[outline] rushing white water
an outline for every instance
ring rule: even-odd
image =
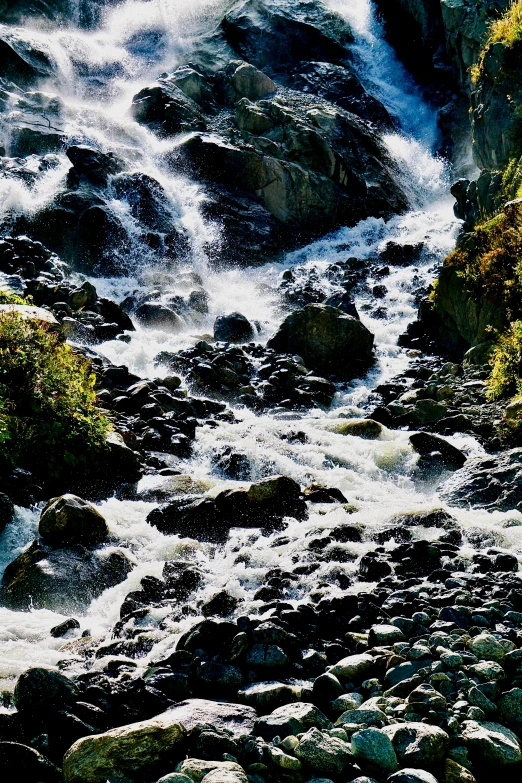
[[[236,309],[261,325],[259,340],[264,341],[282,321],[282,307],[276,288],[283,270],[293,266],[315,268],[326,291],[330,283],[321,273],[327,265],[350,256],[371,258],[391,240],[405,244],[425,243],[425,251],[418,269],[394,268],[386,279],[387,292],[382,302],[385,318],[370,313],[372,279],[356,301],[362,319],[376,336],[377,363],[367,377],[341,387],[330,412],[313,411],[308,414],[257,415],[245,410],[236,411],[238,422],[199,428],[192,459],[187,463],[187,473],[211,494],[238,483],[223,480],[213,467],[212,454],[226,444],[247,456],[254,478],[283,472],[303,484],[319,480],[342,490],[352,508],[316,506],[306,522],[292,522],[283,535],[262,536],[254,531],[234,531],[227,545],[219,548],[163,535],[144,522],[154,503],[111,499],[99,505],[117,539],[129,550],[137,565],[125,582],[104,592],[80,619],[81,630],[102,641],[119,618],[120,603],[145,574],[160,576],[165,559],[192,558],[206,571],[206,585],[199,597],[205,598],[221,587],[250,602],[268,567],[290,568],[305,558],[308,535],[349,521],[371,532],[398,513],[442,506],[432,485],[415,483],[411,475],[416,459],[404,431],[387,431],[375,442],[340,434],[339,429],[346,417],[364,415],[369,389],[407,369],[412,353],[397,346],[397,339],[415,315],[412,277],[426,283],[432,279],[436,266],[452,247],[456,233],[446,164],[433,155],[437,134],[435,115],[384,40],[370,0],[329,0],[330,7],[346,17],[354,31],[361,80],[386,106],[402,130],[384,139],[400,170],[414,210],[388,221],[370,218],[353,227],[343,229],[287,256],[282,263],[251,270],[213,271],[206,266],[204,248],[216,229],[203,223],[197,206],[204,194],[197,185],[174,177],[163,164],[169,145],[132,121],[126,112],[132,95],[165,68],[181,63],[202,29],[210,25],[224,4],[215,0],[196,0],[188,6],[175,0],[129,0],[106,14],[98,31],[21,29],[17,34],[33,38],[54,60],[57,76],[45,88],[60,95],[64,106],[61,126],[68,141],[96,144],[101,149],[124,155],[139,170],[152,175],[164,186],[193,240],[195,267],[210,297],[210,314],[190,323],[180,336],[157,330],[138,330],[128,343],[113,340],[100,348],[109,359],[147,377],[159,373],[152,360],[159,351],[187,346],[211,332],[216,314]],[[0,678],[9,689],[13,677],[30,665],[68,660],[75,667],[75,650],[49,635],[50,628],[64,618],[56,613],[42,610],[15,612],[0,608]],[[0,182],[0,210],[34,211],[52,196],[69,165],[61,155],[57,166],[40,178],[35,188],[4,178]],[[521,552],[522,514],[454,511],[462,527],[488,530],[492,543]],[[328,593],[336,592],[338,572],[352,573],[356,558],[370,547],[369,541],[346,545],[346,563],[322,563],[320,571],[302,579],[293,597],[298,598],[325,581]],[[38,513],[21,511],[0,538],[0,568],[5,567],[36,534]],[[156,658],[175,645],[176,632],[193,620],[171,617],[167,609],[150,614],[145,622],[156,627],[157,644],[146,660]],[[152,286],[158,271],[141,272],[137,277],[96,281],[99,293],[122,299],[140,287]],[[178,278],[161,273],[159,280],[166,295],[185,290]],[[455,442],[472,453],[481,453],[473,439],[456,436]],[[306,435],[300,442],[284,436],[297,430]],[[160,477],[145,478],[140,488],[162,481]],[[420,529],[414,535],[431,537],[436,531]],[[157,628],[162,621],[172,633]]]

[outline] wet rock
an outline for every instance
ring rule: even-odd
[[[0,600],[3,605],[16,610],[24,610],[31,606],[66,613],[72,610],[84,610],[106,589],[122,582],[134,566],[125,553],[119,550],[103,550],[95,552],[80,546],[56,549],[51,549],[36,540],[10,564],[5,570],[0,591]]]
[[[522,752],[519,739],[512,731],[497,723],[487,722],[465,721],[462,731],[463,737],[469,750],[471,758],[478,763],[493,769],[510,768],[522,763]]]
[[[281,706],[299,701],[300,692],[298,688],[290,685],[275,681],[268,681],[264,682],[257,682],[240,689],[237,694],[238,699],[250,706],[255,708],[258,714],[264,715],[272,711]]]
[[[400,629],[393,625],[385,624],[371,626],[368,636],[368,642],[370,647],[374,647],[384,645],[392,645],[397,642],[406,640],[403,633]]]
[[[363,652],[362,654],[352,655],[345,658],[339,661],[330,669],[330,673],[335,676],[350,682],[356,682],[363,679],[367,679],[374,668],[374,660],[372,656]]]
[[[170,135],[195,130],[204,130],[207,124],[205,116],[196,102],[182,91],[178,85],[176,74],[159,79],[157,84],[144,88],[133,97],[131,110],[134,118],[137,122],[149,126],[161,135]]]
[[[404,723],[384,727],[382,731],[392,742],[399,764],[405,765],[410,763],[421,768],[426,767],[430,768],[444,757],[449,741],[449,737],[447,733],[438,727],[420,723]]]
[[[121,171],[124,163],[112,153],[103,153],[94,149],[84,146],[71,146],[67,149],[66,154],[73,166],[68,175],[69,179],[80,180],[84,178],[93,183],[99,185],[105,185],[109,177]]]
[[[254,336],[254,330],[251,324],[245,316],[238,312],[236,312],[226,315],[222,315],[217,318],[214,324],[214,339],[218,341],[237,343],[245,343],[250,341]]]
[[[50,633],[54,638],[60,638],[64,636],[71,630],[80,630],[80,623],[74,618],[70,618],[51,628]]]
[[[276,476],[252,484],[247,489],[226,490],[213,499],[207,498],[182,507],[175,502],[152,512],[146,520],[166,533],[193,537],[198,540],[219,541],[225,540],[231,527],[277,527],[286,515],[300,519],[307,517],[306,504],[298,484],[288,477]]]
[[[351,748],[353,756],[356,762],[366,769],[373,770],[377,773],[394,773],[398,766],[397,758],[391,740],[384,733],[377,729],[369,728],[352,734],[351,743]]]
[[[206,617],[215,616],[225,617],[231,614],[236,608],[239,602],[239,600],[225,591],[220,591],[215,594],[207,601],[203,605],[201,610],[203,615]]]
[[[347,503],[348,501],[340,490],[334,487],[328,487],[320,483],[313,483],[304,489],[303,494],[307,501],[314,503],[332,503],[336,502],[341,503]]]
[[[49,77],[52,73],[53,67],[51,60],[45,51],[38,48],[36,41],[24,40],[20,31],[11,31],[8,35],[4,34],[0,41],[0,47],[1,75],[4,79],[9,80],[20,86],[29,86],[41,78]]]
[[[379,438],[383,432],[383,428],[381,424],[371,419],[354,419],[344,422],[339,422],[334,429],[340,434],[345,435],[350,435],[368,440],[374,440]]]
[[[331,373],[342,379],[353,378],[371,359],[374,337],[360,322],[336,309],[322,305],[309,305],[288,316],[274,337],[267,344],[276,350],[300,355],[311,370],[322,372]]]
[[[22,713],[38,713],[53,708],[61,708],[66,704],[74,700],[79,694],[78,689],[74,683],[65,676],[54,670],[42,668],[30,668],[19,677],[14,690],[13,698],[16,708]]]
[[[310,728],[328,729],[332,727],[331,723],[315,705],[303,702],[301,703],[289,704],[281,706],[268,715],[263,716],[256,721],[255,730],[259,735],[268,740],[272,739],[276,736],[284,737],[290,735],[296,735],[306,731]]]
[[[153,328],[165,329],[167,331],[176,333],[180,331],[184,328],[184,322],[177,313],[173,310],[158,302],[145,302],[138,307],[135,312],[136,317],[141,321],[143,325]]]
[[[340,715],[336,722],[336,726],[343,726],[344,724],[359,725],[364,728],[370,726],[383,726],[387,721],[386,713],[376,707],[374,708],[365,708],[364,703],[360,708],[349,710]]]
[[[43,509],[39,524],[39,533],[44,544],[56,547],[76,545],[93,546],[101,544],[108,536],[109,531],[105,519],[90,503],[74,495],[68,494],[50,500]]]
[[[422,456],[435,453],[441,453],[443,467],[450,469],[457,469],[462,467],[466,461],[466,456],[458,449],[441,437],[424,432],[419,432],[410,435],[409,440],[415,451]]]
[[[331,61],[343,58],[345,54],[345,46],[353,40],[351,30],[341,17],[323,8],[314,8],[297,0],[288,5],[281,2],[272,3],[248,1],[235,4],[223,19],[222,27],[229,43],[239,55],[259,68],[269,66],[276,69],[285,68],[296,61],[307,60]]]
[[[43,755],[33,748],[19,743],[0,741],[0,762],[4,775],[9,779],[15,779],[21,775],[28,780],[34,780],[40,783],[61,783],[62,777],[60,770]]]
[[[78,740],[65,754],[63,765],[64,779],[66,783],[104,783],[109,777],[117,779],[143,777],[151,778],[161,769],[161,765],[178,753],[181,755],[181,744],[185,736],[185,729],[177,722],[175,713],[169,711],[149,720],[120,727],[107,732]]]
[[[358,569],[359,577],[362,581],[378,581],[392,573],[393,569],[390,563],[378,556],[378,554],[374,552],[369,552],[361,558]]]
[[[353,69],[347,66],[346,62],[342,65],[323,62],[300,62],[295,70],[295,74],[292,78],[292,84],[294,88],[304,92],[310,92],[324,99],[332,102],[344,109],[360,117],[373,123],[380,129],[394,131],[394,124],[385,107],[365,90]]]
[[[442,497],[450,504],[503,511],[522,508],[522,491],[519,479],[520,471],[522,467],[522,449],[516,448],[501,453],[497,456],[491,456],[470,458],[464,467],[457,471],[442,487]]]

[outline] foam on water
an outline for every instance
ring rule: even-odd
[[[69,29],[16,31],[50,50],[59,75],[49,87],[59,92],[65,102],[64,135],[70,142],[95,144],[102,149],[123,155],[136,168],[158,179],[170,195],[173,214],[178,215],[193,238],[194,266],[210,296],[209,315],[188,322],[178,336],[158,330],[138,330],[128,343],[113,340],[99,348],[110,360],[146,377],[160,373],[153,360],[158,351],[182,348],[211,332],[214,318],[223,311],[238,310],[260,326],[258,339],[264,341],[280,324],[283,314],[277,288],[283,270],[298,265],[316,269],[325,292],[332,284],[321,273],[328,265],[351,256],[370,259],[390,241],[406,244],[424,243],[425,250],[416,275],[420,284],[431,281],[436,267],[453,246],[456,229],[446,165],[432,153],[437,143],[436,117],[384,39],[370,0],[328,0],[328,5],[352,24],[361,81],[384,103],[400,125],[400,132],[384,137],[411,200],[413,210],[388,221],[370,218],[353,227],[342,229],[286,257],[281,264],[270,264],[255,270],[211,271],[206,266],[205,244],[216,239],[215,229],[202,222],[198,207],[204,194],[198,186],[171,174],[164,162],[175,141],[161,141],[128,118],[127,109],[132,95],[165,67],[181,62],[200,32],[208,28],[224,4],[219,0],[195,0],[188,6],[175,0],[130,0],[106,12],[100,29],[90,32]],[[257,415],[247,410],[236,410],[237,422],[198,428],[193,457],[185,468],[194,480],[202,481],[212,495],[239,483],[227,480],[215,469],[215,450],[227,446],[246,455],[254,479],[282,472],[302,484],[319,481],[342,490],[351,508],[315,505],[307,522],[291,521],[286,531],[266,536],[257,531],[234,530],[226,546],[217,547],[164,535],[146,523],[146,516],[156,504],[112,498],[99,505],[111,530],[137,564],[125,582],[104,592],[80,619],[81,629],[102,642],[118,619],[121,602],[145,574],[160,576],[165,559],[193,559],[207,575],[203,598],[223,587],[249,603],[242,611],[254,611],[253,595],[269,567],[291,568],[306,559],[309,536],[344,523],[359,524],[370,533],[384,526],[394,514],[443,506],[433,485],[415,483],[411,476],[416,459],[405,431],[386,431],[374,442],[340,434],[347,417],[365,415],[369,390],[406,369],[411,358],[396,342],[416,313],[411,268],[391,268],[382,304],[387,316],[379,319],[369,314],[370,293],[360,293],[356,303],[363,321],[376,336],[377,363],[365,378],[340,386],[331,410],[297,414]],[[0,677],[11,688],[14,676],[31,664],[54,664],[65,659],[73,669],[78,666],[75,649],[49,636],[49,629],[64,617],[44,610],[13,612],[0,608]],[[491,544],[522,552],[522,514],[451,509],[462,527],[488,536]],[[35,187],[0,180],[0,210],[29,212],[53,196],[69,165],[63,156],[58,168],[42,176]],[[95,281],[99,293],[121,300],[138,289],[160,286],[165,296],[188,291],[170,271],[148,267],[134,277]],[[346,544],[346,563],[321,563],[320,570],[299,582],[292,597],[298,599],[326,580],[335,595],[339,573],[353,573],[356,559],[372,545],[370,536],[361,543]],[[175,645],[176,635],[195,619],[163,608],[150,613],[144,622],[156,628],[156,646],[144,660],[158,659]],[[4,568],[36,534],[38,513],[19,511],[0,539],[0,569]],[[451,441],[472,456],[483,451],[470,436],[456,436]],[[113,205],[132,234],[132,220],[122,204]],[[437,531],[414,528],[414,536],[433,538]],[[297,430],[306,436],[300,439],[287,438]]]

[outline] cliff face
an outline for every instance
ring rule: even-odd
[[[475,180],[461,179],[454,184],[452,192],[456,199],[455,212],[464,222],[457,249],[446,261],[438,279],[430,310],[426,303],[423,311],[434,315],[439,345],[456,356],[468,347],[499,337],[521,314],[518,299],[511,294],[518,289],[518,243],[522,230],[520,222],[522,187],[522,33],[522,3],[508,0],[392,0],[380,5],[389,33],[400,53],[408,46],[408,34],[431,61],[431,79],[440,78],[442,62],[446,69],[443,73],[460,93],[460,128],[454,115],[452,133],[467,133],[472,142],[473,161],[481,171]],[[471,123],[466,129],[462,127],[465,112]],[[396,34],[401,24],[403,35]]]

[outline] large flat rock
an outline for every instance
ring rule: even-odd
[[[198,724],[207,723],[219,728],[230,730],[234,735],[238,736],[252,731],[257,718],[256,711],[250,707],[233,703],[200,699],[187,699],[169,710],[169,718],[182,725],[188,732]]]

